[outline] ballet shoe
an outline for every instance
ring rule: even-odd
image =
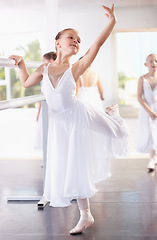
[[[81,227],[81,223],[79,227],[79,224],[74,227],[70,232],[70,235],[73,235],[82,234],[83,231],[94,223],[94,219],[91,215],[90,219],[88,219],[86,223],[84,223]]]
[[[153,159],[150,159],[147,166],[148,170],[150,170],[151,171],[155,169],[155,164]]]
[[[106,108],[105,111],[108,115],[112,115],[116,113],[117,114],[119,114],[118,106],[119,105],[115,104],[111,106]]]

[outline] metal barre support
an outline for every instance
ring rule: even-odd
[[[42,196],[8,196],[7,199],[7,201],[40,201],[42,198]]]
[[[16,99],[14,99],[3,101],[0,102],[0,110],[2,110],[19,107],[27,104],[31,104],[32,103],[45,100],[45,98],[42,93],[39,95],[32,96]],[[43,113],[44,113],[42,117],[44,116],[43,125],[43,137],[44,147],[43,152],[44,170],[44,180],[45,178],[46,156],[47,142],[47,131],[48,125],[47,127],[48,121],[48,110],[46,102],[44,101],[43,104]],[[37,208],[43,209],[46,205],[48,202],[41,196],[8,196],[7,199],[7,201],[39,201],[37,205],[39,207]],[[13,59],[3,58],[5,57],[0,57],[0,67],[7,67],[12,68],[16,68],[19,67],[15,65],[15,61]],[[25,61],[26,67],[29,68],[35,69],[39,67],[43,62],[27,61]]]
[[[42,109],[43,107],[42,116],[43,136],[43,157],[44,173],[43,184],[45,180],[46,159],[47,155],[47,140],[48,122],[48,107],[46,101],[42,101]],[[44,208],[48,203],[48,201],[42,196],[8,196],[7,199],[7,201],[39,201],[37,204],[38,209],[44,209]],[[44,99],[41,94],[41,98],[42,100]]]
[[[13,99],[10,100],[0,101],[0,110],[11,109],[9,108],[14,108],[22,106],[31,104],[37,102],[44,100],[45,100],[45,98],[43,94],[38,94],[40,95],[29,96],[21,98]]]

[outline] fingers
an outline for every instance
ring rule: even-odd
[[[114,11],[114,4],[112,4],[112,8],[111,9],[113,13]]]
[[[12,55],[8,58],[14,60],[15,60],[15,65],[17,65],[17,63],[16,56],[14,55]]]
[[[110,12],[112,12],[110,11],[114,12],[114,5],[113,3],[111,8],[110,8],[103,5],[102,6],[104,9]]]
[[[111,8],[105,7],[107,6],[102,5],[103,8],[109,11],[115,12],[114,11],[114,5],[113,3]]]
[[[116,21],[116,17],[114,13],[114,5],[113,3],[111,8],[109,8],[103,5],[102,6],[106,11],[105,15],[109,20],[110,22],[110,20],[115,22],[114,23],[115,25]]]
[[[22,58],[21,56],[13,55],[12,54],[9,58],[9,59],[13,59],[15,61],[15,65],[17,65],[21,62]]]

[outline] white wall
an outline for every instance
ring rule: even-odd
[[[126,30],[133,29],[142,29],[140,30],[151,29],[156,28],[157,31],[157,5],[149,6],[144,6],[140,5],[142,6],[123,8],[119,8],[116,10],[117,20],[118,18],[116,29],[119,30],[123,29],[121,30],[128,29]]]

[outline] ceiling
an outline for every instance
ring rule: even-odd
[[[157,5],[157,0],[112,0],[114,1],[108,0],[76,0],[78,1],[70,0],[55,0],[59,2],[61,6],[66,6],[66,5],[74,7],[74,6],[83,5],[88,5],[90,6],[96,4],[101,4],[109,6],[114,2],[116,7],[134,6],[149,5]],[[46,1],[49,1],[47,0],[0,0],[0,8],[1,10],[12,9],[33,9],[40,10],[42,11]],[[48,0],[51,1],[56,1],[54,0]]]

